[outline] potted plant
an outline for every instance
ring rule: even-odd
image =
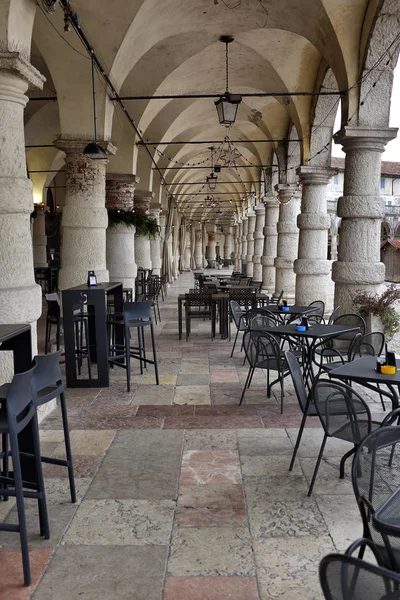
[[[391,340],[395,334],[400,331],[400,314],[394,305],[400,298],[400,289],[395,284],[391,284],[382,294],[376,294],[360,290],[353,296],[353,302],[363,317],[366,318],[374,316],[379,318],[383,331],[387,340]]]
[[[157,221],[154,216],[148,214],[143,210],[139,209],[129,210],[124,210],[112,208],[107,208],[108,213],[109,227],[112,228],[120,224],[124,224],[129,228],[136,227],[136,235],[141,236],[148,236],[154,239],[160,232],[160,227],[157,223]]]

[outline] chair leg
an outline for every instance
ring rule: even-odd
[[[384,411],[386,411],[386,407],[383,400],[383,396],[381,392],[380,391],[380,386],[378,382],[377,386],[379,390],[380,399],[383,410]]]
[[[355,445],[351,450],[346,453],[341,459],[340,464],[340,479],[344,479],[345,471],[344,472],[345,462],[347,459],[348,458],[354,454],[357,448]]]
[[[88,326],[88,322],[85,318],[83,321],[83,325],[85,330],[85,340],[87,352],[88,373],[89,379],[93,378],[92,377],[91,370],[91,361],[90,354],[89,337]]]
[[[326,433],[325,432],[324,437],[321,446],[316,465],[314,471],[312,479],[308,492],[307,496],[311,496],[315,482],[318,472],[320,464],[323,454],[326,443],[327,437],[328,437]]]
[[[74,476],[73,465],[72,453],[70,439],[68,422],[67,411],[65,399],[65,393],[63,392],[60,396],[60,403],[61,407],[64,437],[65,446],[68,472],[70,489],[71,497],[71,502],[75,504],[77,502]]]
[[[243,389],[239,404],[239,407],[242,403],[244,398],[245,392],[248,386],[248,382],[252,373],[252,367],[250,367],[248,373]]]
[[[256,368],[252,368],[251,374],[250,378],[248,382],[247,388],[249,388],[251,384],[253,377],[255,369]]]
[[[127,375],[127,392],[130,392],[131,377],[130,366],[130,329],[126,327],[125,330],[125,355]],[[140,345],[139,347],[139,351],[141,371],[142,373],[142,364],[140,350]]]
[[[57,320],[56,331],[56,343],[57,351],[60,350],[60,339],[61,327],[61,323],[59,319]]]
[[[155,342],[153,325],[152,324],[150,325],[151,333],[152,346],[153,354],[154,365],[156,380],[156,384],[159,385],[159,381],[158,364],[157,359]]]
[[[19,450],[17,434],[14,432],[10,432],[10,443],[13,462],[13,467],[15,491],[18,517],[18,529],[20,534],[20,538],[22,558],[24,578],[24,585],[28,587],[31,583],[29,552],[26,523],[24,503],[21,468],[19,457]]]
[[[233,346],[231,353],[231,357],[232,359],[233,355],[235,348],[238,336],[239,331],[237,328],[237,330]]]
[[[46,539],[50,539],[50,533],[48,516],[44,483],[40,451],[39,432],[37,419],[37,415],[35,412],[32,422],[32,437],[34,452],[34,458],[38,492],[39,495],[38,500],[38,504],[40,524],[40,534]]]
[[[46,318],[46,324],[45,343],[45,354],[48,354],[49,341],[50,335],[50,324],[48,320]]]
[[[307,417],[307,413],[303,413],[303,416],[299,431],[297,437],[294,450],[292,456],[289,468],[289,471],[292,471],[297,453],[301,440]]]

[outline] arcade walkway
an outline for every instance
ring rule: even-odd
[[[18,535],[0,534],[0,600],[108,600],[295,600],[321,600],[316,572],[320,558],[331,551],[342,551],[362,532],[349,478],[341,482],[338,477],[339,458],[348,448],[348,444],[329,441],[312,498],[305,496],[322,437],[315,419],[310,419],[293,473],[287,471],[301,415],[288,380],[283,417],[275,398],[266,399],[264,376],[256,374],[243,407],[237,406],[247,370],[239,353],[231,360],[229,342],[209,341],[210,322],[196,323],[189,343],[177,341],[177,295],[192,286],[192,274],[183,274],[170,290],[162,309],[162,323],[157,327],[158,349],[162,386],[154,386],[152,374],[138,378],[135,364],[135,389],[127,394],[124,373],[114,373],[111,388],[98,390],[69,390],[67,396],[79,500],[77,506],[70,503],[65,469],[47,465],[45,471],[51,527],[51,540],[44,542],[38,537],[36,502],[27,500],[34,585],[30,590],[23,588]],[[63,455],[61,419],[56,410],[42,424],[42,443],[45,453]],[[16,517],[12,502],[0,504],[0,519]],[[369,397],[373,413],[379,413],[379,404]]]

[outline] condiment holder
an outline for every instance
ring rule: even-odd
[[[380,370],[382,374],[391,375],[397,374],[396,373],[397,370],[395,366],[386,364],[387,365],[381,365],[381,366]]]
[[[305,332],[307,329],[305,325],[301,325],[300,324],[296,325],[296,330],[300,332]]]

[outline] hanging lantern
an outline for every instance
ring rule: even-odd
[[[229,126],[235,122],[237,113],[238,107],[242,100],[241,94],[232,94],[229,92],[228,81],[228,45],[235,39],[231,36],[221,36],[220,41],[225,44],[226,48],[226,89],[225,94],[220,97],[215,103],[220,124]]]

